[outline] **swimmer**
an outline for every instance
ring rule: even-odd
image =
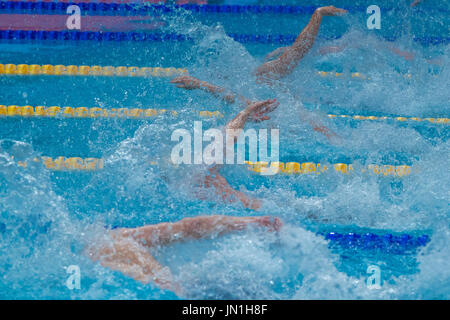
[[[165,246],[178,242],[202,239],[211,239],[234,232],[244,230],[252,226],[265,229],[271,232],[279,231],[283,225],[280,219],[268,216],[250,217],[237,217],[218,215],[200,216],[189,218],[185,218],[179,221],[171,223],[162,223],[134,228],[126,228],[114,229],[109,232],[112,242],[88,247],[86,253],[91,260],[115,271],[119,271],[144,284],[152,282],[161,288],[173,291],[181,297],[185,291],[174,280],[169,268],[162,265],[149,253],[149,248]]]
[[[169,269],[158,263],[152,255],[148,252],[148,248],[164,246],[177,242],[198,239],[212,238],[236,231],[244,230],[249,226],[264,227],[271,231],[277,231],[281,229],[282,223],[280,219],[266,216],[262,217],[236,217],[216,215],[212,216],[201,216],[186,218],[174,223],[163,223],[135,228],[121,228],[110,231],[112,243],[90,246],[84,252],[94,261],[113,270],[120,271],[136,280],[146,284],[152,281],[161,288],[171,290],[180,295],[184,292],[174,281]],[[231,203],[239,200],[244,207],[257,211],[261,205],[261,200],[251,198],[243,193],[232,188],[223,176],[219,174],[220,167],[217,165],[210,169],[203,183],[206,188],[214,188],[216,194],[220,196],[223,201]],[[266,114],[275,110],[278,105],[275,99],[252,103],[226,125],[224,129],[241,130],[251,116],[256,116],[263,120],[267,119]]]
[[[277,59],[266,62],[258,68],[256,73],[259,79],[263,80],[264,78],[275,79],[279,79],[290,74],[297,66],[300,61],[312,47],[316,39],[323,16],[336,16],[343,15],[348,12],[343,9],[335,8],[333,5],[316,9],[311,18],[308,24],[299,35],[292,46],[280,48],[269,54],[267,58],[270,58],[277,55],[281,55]]]
[[[317,36],[322,21],[322,17],[327,16],[339,16],[348,12],[346,10],[337,8],[333,6],[328,6],[316,9],[307,25],[298,36],[293,45],[287,47],[279,48],[266,56],[266,60],[256,71],[258,83],[263,83],[271,85],[273,80],[278,80],[292,73],[300,61],[307,53],[313,45]],[[249,99],[234,93],[226,89],[195,78],[191,76],[183,76],[174,78],[171,82],[179,88],[190,90],[198,89],[207,92],[228,103],[234,103],[237,101],[248,105],[252,103]],[[337,135],[321,124],[304,116],[304,111],[301,118],[308,118],[310,124],[314,130],[323,134],[330,140]],[[254,121],[262,121],[256,116],[251,119]]]
[[[391,44],[384,44],[384,46],[392,53],[403,58],[407,61],[414,61],[415,57],[414,53],[401,49]],[[330,46],[326,46],[319,49],[319,54],[324,55],[331,53],[338,53],[344,51],[347,47],[358,48],[358,44],[352,43],[351,46],[346,45]],[[442,59],[437,58],[433,59],[426,59],[426,63],[437,65],[442,65]],[[424,0],[414,0],[410,5],[411,9],[416,6]]]
[[[249,197],[243,193],[234,189],[230,186],[225,178],[219,174],[220,165],[217,165],[209,169],[209,175],[205,178],[204,185],[205,187],[209,188],[213,187],[218,195],[220,195],[223,201],[231,203],[239,200],[244,207],[255,211],[259,209],[262,204],[260,199],[254,199]],[[242,130],[247,122],[250,118],[257,119],[260,121],[264,121],[270,119],[270,118],[267,114],[275,110],[279,104],[275,99],[270,99],[268,100],[252,103],[245,109],[240,112],[237,116],[227,123],[224,130]],[[236,139],[234,141],[236,144]]]

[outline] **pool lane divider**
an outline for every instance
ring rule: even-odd
[[[22,168],[27,168],[30,162],[35,163],[42,164],[45,169],[56,171],[96,171],[104,169],[104,159],[91,157],[87,158],[75,157],[62,157],[62,156],[53,158],[45,156],[36,157],[28,162],[26,161],[17,161],[17,165]],[[14,161],[14,156],[10,158]]]
[[[113,108],[109,109],[96,107],[86,108],[88,107],[66,107],[52,106],[48,107],[42,106],[32,106],[0,105],[0,118],[5,117],[42,118],[97,118],[110,119],[114,118],[125,119],[146,119],[166,115],[176,117],[180,114],[176,111],[167,109],[139,108]],[[223,118],[224,116],[220,111],[214,111],[203,110],[194,112],[201,117],[205,117],[212,118],[212,117]]]
[[[149,15],[119,16],[97,15],[82,15],[80,27],[77,31],[87,31],[98,32],[106,30],[112,30],[124,32],[130,32],[138,30],[141,32],[157,32],[164,26],[164,22],[156,17]],[[0,30],[20,30],[55,31],[68,31],[67,22],[70,17],[66,14],[0,14]]]
[[[125,41],[148,42],[178,42],[191,41],[194,39],[183,34],[169,33],[128,32],[89,31],[55,31],[33,30],[0,30],[0,40],[22,40],[41,41],[50,40],[73,41],[95,41],[99,42],[106,41],[114,41],[121,42]],[[298,36],[297,34],[275,34],[271,35],[253,34],[240,34],[232,33],[226,35],[241,43],[258,44],[282,44],[289,45],[293,43]],[[450,37],[441,37],[434,36],[430,37],[414,37],[412,40],[423,45],[437,45],[450,43]],[[330,36],[332,37],[320,38],[326,40],[336,40],[343,36]],[[398,39],[395,37],[382,37],[387,41],[392,42]]]
[[[0,64],[0,75],[19,75],[26,76],[41,75],[64,76],[105,76],[128,77],[165,77],[187,75],[188,73],[186,68],[176,68],[172,67],[168,68],[154,67],[140,67],[130,66],[132,67],[120,66],[116,67],[112,66],[88,66],[84,65],[80,66],[74,65],[52,65],[48,64],[44,65],[32,64]]]
[[[349,119],[367,121],[380,121],[389,120],[401,122],[427,122],[435,124],[450,124],[450,118],[437,118],[429,117],[425,118],[417,117],[406,117],[398,116],[400,117],[382,116],[373,116],[351,115],[344,115],[328,114],[327,117],[334,119]]]
[[[348,175],[353,174],[358,172],[362,174],[372,174],[380,176],[385,176],[402,177],[411,175],[413,173],[412,166],[406,165],[380,165],[372,164],[364,165],[339,163],[331,164],[327,164],[308,162],[271,162],[271,163],[259,161],[256,162],[246,161],[247,169],[252,172],[260,174],[270,171],[277,174],[290,175],[320,175],[331,171],[339,174]]]
[[[83,13],[91,13],[99,15],[123,15],[151,13],[160,15],[175,12],[180,9],[183,9],[194,13],[207,14],[217,13],[222,14],[311,14],[319,7],[313,6],[275,5],[226,5],[204,4],[189,4],[175,5],[157,4],[147,5],[128,3],[114,3],[103,1],[94,2],[82,1],[51,2],[35,1],[2,1],[0,4],[0,12],[13,13],[40,13],[44,12],[61,13],[66,13],[67,8],[71,5],[77,5]],[[366,11],[366,7],[358,6],[345,7],[350,13]],[[383,11],[391,11],[393,8],[382,8]]]
[[[113,1],[104,1],[100,0],[96,2],[90,1],[61,1],[55,2],[31,0],[32,1],[4,1],[0,2],[0,12],[39,12],[47,12],[66,13],[67,7],[71,5],[75,5],[79,6],[82,12],[98,14],[119,15],[142,14],[146,13],[161,14],[165,14],[173,12],[181,8],[194,13],[205,14],[312,14],[318,6],[275,5],[241,5],[235,4],[231,5],[201,4],[187,4],[177,5],[157,4],[145,5],[132,3],[132,1],[125,1],[121,0]],[[367,6],[347,6],[342,8],[352,13],[366,12]],[[383,7],[380,9],[384,12],[393,11],[393,7]],[[449,10],[443,8],[436,8],[441,12],[445,12]],[[430,10],[430,7],[425,8]]]
[[[354,78],[358,78],[370,80],[372,79],[368,76],[359,72],[349,72],[349,73],[330,71],[317,71],[316,74],[322,77],[328,77],[345,78],[349,78],[349,77]],[[412,79],[413,75],[411,73],[407,73],[405,74],[401,74],[404,78],[408,79]]]
[[[380,176],[386,176],[401,177],[408,176],[413,173],[412,166],[404,165],[378,165],[374,164],[364,165],[339,163],[331,164],[327,164],[308,162],[272,162],[269,166],[267,162],[255,162],[245,161],[248,170],[259,174],[271,167],[276,174],[291,175],[318,175],[333,172],[338,174],[349,175],[356,172],[372,174]],[[37,163],[41,163],[45,169],[56,171],[96,171],[105,169],[105,159],[90,157],[88,158],[59,156],[55,158],[43,156],[34,158],[31,162]],[[23,168],[27,168],[30,161],[17,161],[17,165]],[[141,164],[144,166],[156,166],[159,164],[155,161],[146,161]],[[175,169],[178,165],[173,165]]]
[[[380,235],[372,233],[364,233],[364,234],[349,232],[350,233],[328,232],[320,232],[317,234],[324,236],[325,240],[329,240],[331,245],[338,245],[346,249],[354,249],[377,250],[388,253],[401,254],[407,253],[404,251],[410,251],[426,245],[430,241],[430,237],[426,234],[416,236],[404,233],[405,234],[394,235],[389,233]]]
[[[171,109],[135,108],[111,108],[111,109],[96,107],[81,107],[39,106],[0,105],[0,117],[12,117],[35,118],[41,117],[54,118],[96,118],[109,119],[113,118],[128,119],[146,119],[153,118],[157,116],[168,115],[175,117],[179,115],[178,111]],[[400,122],[425,122],[435,124],[450,124],[450,118],[438,118],[402,117],[374,116],[350,115],[344,115],[328,114],[327,116],[332,119],[347,119],[363,121],[384,121],[388,120]],[[224,118],[224,114],[219,111],[200,110],[194,112],[201,117],[212,118]]]
[[[182,34],[168,33],[127,32],[88,31],[55,31],[33,30],[0,30],[0,40],[28,40],[41,41],[50,40],[73,41],[94,41],[98,42],[109,41],[116,41],[155,42],[181,42],[193,39]]]
[[[97,66],[75,65],[52,65],[48,64],[44,65],[32,64],[0,64],[0,75],[14,75],[27,76],[42,75],[65,76],[93,76],[146,77],[166,77],[188,75],[188,70],[185,68],[176,68],[172,67],[166,68],[159,67],[113,66]],[[371,78],[359,72],[353,72],[349,73],[330,71],[316,71],[316,74],[322,77],[350,78],[357,78],[366,80],[370,80]],[[412,74],[403,74],[403,78],[412,79]]]

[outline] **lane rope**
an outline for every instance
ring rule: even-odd
[[[48,169],[54,171],[96,171],[104,169],[104,159],[91,157],[87,158],[75,157],[65,157],[61,156],[53,158],[45,156],[37,157],[31,160],[31,163],[39,163],[43,165],[45,169]],[[29,162],[25,161],[17,161],[17,165],[23,168],[27,168],[29,166]],[[14,159],[13,155],[10,159]]]
[[[52,65],[48,64],[44,65],[32,64],[0,64],[0,74],[13,75],[65,75],[118,76],[135,76],[139,77],[152,76],[166,76],[187,75],[188,73],[187,68],[177,68],[171,67],[167,68],[155,67],[137,67],[133,66],[129,67],[123,66],[119,66],[115,67],[111,66],[101,66],[71,65],[67,66],[63,65]],[[317,71],[317,74],[323,77],[329,76],[342,77],[347,74],[337,72]],[[351,78],[359,78],[366,79],[366,76],[358,72],[351,73]],[[411,78],[413,76],[408,73],[405,77]]]
[[[309,162],[271,162],[271,163],[259,161],[255,162],[247,161],[245,162],[248,166],[248,170],[257,173],[261,173],[266,172],[270,169],[277,174],[292,175],[318,175],[333,172],[340,174],[348,175],[354,173],[358,173],[365,174],[363,173],[373,174],[381,176],[391,176],[398,177],[409,176],[412,172],[412,166],[406,165],[381,165],[371,164],[365,165],[340,163],[328,164]]]
[[[73,41],[115,41],[160,42],[174,42],[193,41],[191,37],[182,34],[168,33],[125,32],[71,31],[50,31],[28,30],[0,30],[0,40],[26,40],[37,41],[50,40]],[[240,34],[232,33],[227,35],[240,43],[278,44],[292,44],[299,35],[289,34],[262,35],[260,34]],[[412,41],[427,45],[437,45],[450,43],[450,37],[441,37],[434,36],[430,37],[414,37]],[[332,36],[330,37],[321,37],[321,39],[328,40],[336,40],[343,36]],[[390,42],[396,41],[398,37],[384,37],[384,39]]]
[[[170,109],[136,108],[111,108],[111,109],[96,107],[84,107],[34,106],[0,105],[0,117],[50,117],[73,118],[112,118],[135,119],[144,119],[164,115],[178,116],[179,114],[176,110]],[[402,122],[426,122],[434,124],[450,124],[450,118],[438,118],[426,117],[428,118],[414,117],[367,116],[355,115],[344,115],[328,114],[327,116],[332,119],[349,119],[363,121],[384,121],[388,120]],[[200,110],[202,111],[193,111],[201,117],[213,118],[211,117],[223,118],[224,114],[219,111]]]
[[[418,236],[411,235],[406,233],[396,234],[389,233],[377,234],[369,232],[365,233],[359,233],[353,232],[341,233],[333,231],[329,231],[327,232],[316,232],[316,234],[323,237],[328,240],[330,245],[338,245],[346,249],[382,250],[388,253],[404,254],[406,251],[410,251],[426,245],[430,240],[429,235],[425,234]],[[110,229],[116,229],[121,228],[121,226],[113,225]],[[105,228],[109,228],[107,225]]]
[[[38,1],[34,2],[16,1],[5,1],[0,3],[0,10],[8,12],[40,12],[54,12],[66,14],[67,7],[71,5],[75,5],[79,6],[82,12],[113,15],[130,15],[150,13],[159,14],[163,14],[175,12],[181,8],[188,11],[205,14],[210,13],[239,14],[311,14],[319,7],[315,6],[272,5],[223,5],[205,4],[201,5],[195,4],[171,5],[160,4],[158,5],[142,5],[129,3],[127,4],[98,2],[76,1],[70,3],[58,2],[46,2]],[[359,6],[353,6],[343,8],[351,12],[365,12],[367,8]],[[393,8],[383,8],[382,11],[391,11]]]
[[[392,253],[400,253],[420,247],[425,246],[430,241],[430,237],[426,234],[418,236],[414,236],[407,234],[392,235],[391,233],[380,235],[372,233],[368,233],[362,234],[350,232],[349,233],[329,232],[326,233],[320,232],[318,234],[323,236],[332,243],[348,249],[357,248],[377,250],[381,250]]]
[[[331,172],[347,175],[358,172],[363,173],[373,174],[381,176],[390,176],[399,177],[408,176],[413,173],[412,166],[404,165],[381,165],[371,164],[365,165],[340,163],[330,164],[307,162],[302,163],[298,162],[272,162],[269,167],[267,162],[255,162],[245,161],[248,170],[255,173],[261,173],[267,168],[273,168],[278,169],[277,174],[292,175],[318,175]],[[59,156],[55,158],[44,156],[39,158],[35,158],[31,161],[38,163],[42,163],[45,168],[54,171],[87,171],[100,170],[104,169],[105,160],[101,158],[97,158],[91,157],[87,158]],[[26,161],[18,161],[17,164],[23,168],[27,168],[28,164]],[[152,166],[159,165],[154,161],[147,161],[142,165]]]
[[[66,13],[68,5],[78,5],[83,12],[113,15],[125,15],[150,13],[159,14],[171,13],[181,8],[196,13],[207,14],[212,13],[233,14],[312,14],[319,6],[272,5],[236,5],[194,4],[172,5],[159,4],[157,5],[142,5],[130,3],[114,3],[104,1],[92,2],[87,1],[61,2],[51,2],[35,1],[4,1],[0,2],[0,10],[8,12],[51,12]],[[348,6],[342,8],[347,10],[351,13],[366,12],[366,7],[360,6]],[[394,8],[380,8],[384,12],[388,12],[394,10]],[[444,8],[427,8],[430,9],[436,9],[442,12],[449,12]]]
[[[358,78],[370,80],[372,79],[370,77],[359,72],[352,72],[348,73],[331,71],[318,71],[316,72],[319,76],[326,77],[335,77],[339,78],[352,76],[350,77],[354,78]],[[410,79],[412,79],[413,75],[414,74],[408,73],[404,74],[400,74],[405,78]],[[394,74],[398,74],[400,73],[396,73]]]
[[[157,116],[168,115],[176,117],[179,113],[175,110],[163,109],[157,109],[149,108],[145,109],[141,108],[113,108],[109,109],[96,107],[86,108],[88,107],[69,107],[49,106],[51,107],[39,106],[34,107],[32,106],[0,105],[0,117],[23,117],[27,118],[32,117],[68,118],[110,118],[133,119],[141,119],[152,118]],[[203,110],[194,112],[201,117],[212,117],[223,118],[224,116],[220,111],[214,111]]]
[[[177,68],[171,67],[167,68],[157,67],[115,66],[98,66],[76,65],[52,65],[48,64],[44,65],[32,64],[0,64],[0,75],[19,75],[26,76],[41,75],[74,76],[78,75],[85,76],[110,76],[153,77],[164,77],[188,75],[188,70],[185,68]],[[331,77],[342,78],[347,77],[364,79],[370,80],[371,78],[361,73],[357,72],[346,73],[330,71],[317,71],[316,74],[323,77]],[[403,74],[403,78],[411,79],[413,74]]]
[[[137,67],[133,66],[129,67],[121,66],[116,67],[110,66],[98,66],[56,65],[52,65],[48,64],[44,65],[32,64],[31,65],[25,64],[0,64],[0,75],[42,75],[65,76],[106,76],[139,77],[163,77],[187,75],[187,70],[184,68],[176,68],[172,67],[168,68],[154,67]]]
[[[344,115],[328,114],[327,117],[335,119],[345,119],[345,118],[349,119],[367,121],[381,121],[388,120],[402,122],[424,122],[424,121],[435,124],[449,124],[450,120],[449,118],[437,118],[429,117],[425,118],[417,117],[406,117],[398,116],[400,117],[382,116],[372,116],[350,115]]]
[[[0,40],[36,40],[40,41],[47,40],[82,41],[135,41],[140,42],[144,41],[151,42],[180,42],[190,40],[192,40],[186,36],[181,34],[169,33],[164,34],[160,33],[130,32],[115,32],[81,31],[49,31],[27,30],[0,30]]]

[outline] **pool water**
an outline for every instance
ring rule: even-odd
[[[162,109],[176,110],[178,117],[167,113],[146,119],[0,116],[0,299],[355,299],[446,299],[450,297],[449,124],[426,121],[396,121],[395,117],[449,118],[449,42],[434,44],[414,40],[429,37],[448,39],[449,5],[446,1],[425,1],[419,9],[409,9],[407,0],[394,5],[387,1],[379,1],[383,18],[381,30],[368,30],[365,25],[367,1],[335,1],[334,6],[360,6],[346,17],[325,17],[316,43],[294,72],[271,88],[256,84],[252,71],[262,62],[264,55],[282,44],[235,41],[229,34],[298,34],[310,17],[309,13],[287,14],[263,13],[197,13],[191,10],[178,9],[166,14],[142,13],[163,24],[157,32],[182,34],[190,39],[185,41],[147,42],[126,41],[0,40],[0,64],[47,64],[186,68],[190,75],[231,89],[253,100],[276,98],[281,103],[267,122],[247,124],[246,128],[278,128],[280,132],[280,162],[323,163],[332,168],[335,163],[353,164],[357,168],[378,165],[411,166],[411,174],[403,176],[377,174],[355,170],[349,174],[341,174],[332,169],[323,174],[279,174],[268,177],[252,172],[244,165],[225,166],[221,171],[232,186],[254,197],[265,199],[263,209],[256,213],[238,205],[218,202],[212,190],[199,190],[193,177],[204,174],[206,167],[198,165],[173,166],[169,162],[172,147],[171,134],[177,127],[191,130],[195,121],[202,120],[204,128],[221,128],[243,108],[239,103],[228,105],[203,92],[182,90],[169,83],[171,77],[39,76],[0,75],[0,105]],[[273,215],[285,221],[280,234],[251,230],[215,239],[184,243],[153,250],[156,259],[168,266],[181,285],[186,288],[186,297],[179,297],[152,284],[143,285],[126,276],[95,264],[82,254],[84,247],[106,233],[105,227],[132,227],[210,214],[223,214],[236,216]],[[377,245],[355,240],[336,241],[329,233],[373,235],[379,239],[386,235],[419,237],[425,235],[430,238],[419,246]],[[97,170],[48,170],[38,158],[59,156],[103,159],[103,167]],[[304,121],[305,115],[320,121],[339,134],[340,140],[331,142]],[[68,290],[66,267],[77,264],[81,271],[81,289]],[[376,265],[381,269],[381,289],[369,289],[367,267]],[[378,121],[328,117],[327,114],[389,117]],[[328,4],[321,1],[284,1],[278,5],[314,6]],[[407,60],[392,53],[391,46],[413,53],[415,59]],[[321,49],[327,46],[344,46],[344,51],[322,55]],[[202,110],[219,111],[224,117],[202,117],[197,113]],[[204,194],[206,200],[199,200],[197,192]],[[356,71],[365,77],[351,77]],[[273,4],[261,1],[252,5]]]

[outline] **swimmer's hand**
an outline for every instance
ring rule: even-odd
[[[256,222],[259,226],[263,226],[267,228],[268,228],[269,231],[279,231],[283,225],[282,220],[276,217],[266,216],[262,216],[264,217],[256,217]]]
[[[327,6],[325,7],[318,8],[316,11],[321,15],[324,16],[338,16],[345,15],[348,11],[343,9],[337,8],[333,6]]]
[[[171,80],[171,83],[176,84],[177,88],[182,88],[188,90],[192,90],[199,89],[201,85],[201,81],[200,80],[190,76],[181,76],[175,78]]]
[[[269,113],[273,111],[279,106],[279,101],[278,103],[276,99],[267,99],[269,100],[255,102],[251,103],[246,110],[247,111],[248,111],[250,115],[250,119],[254,122],[259,122],[263,121],[268,120],[271,118],[265,114]]]

